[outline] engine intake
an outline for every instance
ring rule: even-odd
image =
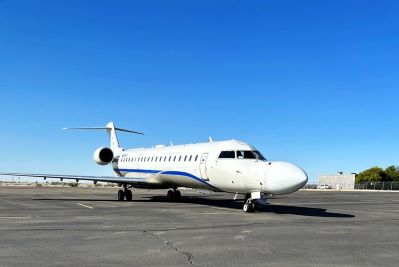
[[[109,148],[105,147],[101,147],[94,151],[93,158],[96,163],[100,165],[106,165],[110,163],[113,159],[114,158],[114,154],[112,150]]]

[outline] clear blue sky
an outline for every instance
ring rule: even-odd
[[[123,147],[142,147],[171,142],[176,144],[204,141],[210,136],[217,140],[234,138],[246,141],[256,146],[269,159],[290,161],[304,168],[314,182],[318,175],[340,171],[357,172],[375,165],[386,166],[399,163],[399,109],[399,5],[397,1],[146,1],[35,1],[0,1],[0,171],[38,172],[107,175],[112,174],[111,168],[98,166],[91,159],[94,148],[108,144],[107,134],[96,132],[65,132],[60,129],[66,126],[101,126],[112,120],[119,126],[144,131],[147,136],[119,135]]]

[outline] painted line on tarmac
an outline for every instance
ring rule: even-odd
[[[190,213],[187,215],[229,215],[232,213],[220,212],[213,212],[215,213],[209,212],[204,212],[202,213]]]
[[[95,209],[93,207],[85,205],[80,203],[75,203],[78,205],[86,208],[93,209]]]
[[[20,216],[19,217],[17,216],[1,216],[0,219],[27,219],[32,217],[30,216],[22,216],[24,217]]]

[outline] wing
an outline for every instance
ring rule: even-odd
[[[144,178],[135,178],[123,177],[101,176],[93,176],[71,175],[67,175],[47,174],[43,174],[21,173],[0,173],[0,176],[33,177],[42,178],[46,179],[49,178],[60,179],[61,181],[64,179],[70,179],[78,181],[81,180],[93,181],[94,183],[101,182],[105,182],[122,184],[139,185],[147,185],[150,183]]]

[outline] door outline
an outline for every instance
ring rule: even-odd
[[[203,153],[200,159],[200,170],[201,178],[206,181],[209,181],[209,179],[207,175],[207,172],[206,163],[209,153]]]

